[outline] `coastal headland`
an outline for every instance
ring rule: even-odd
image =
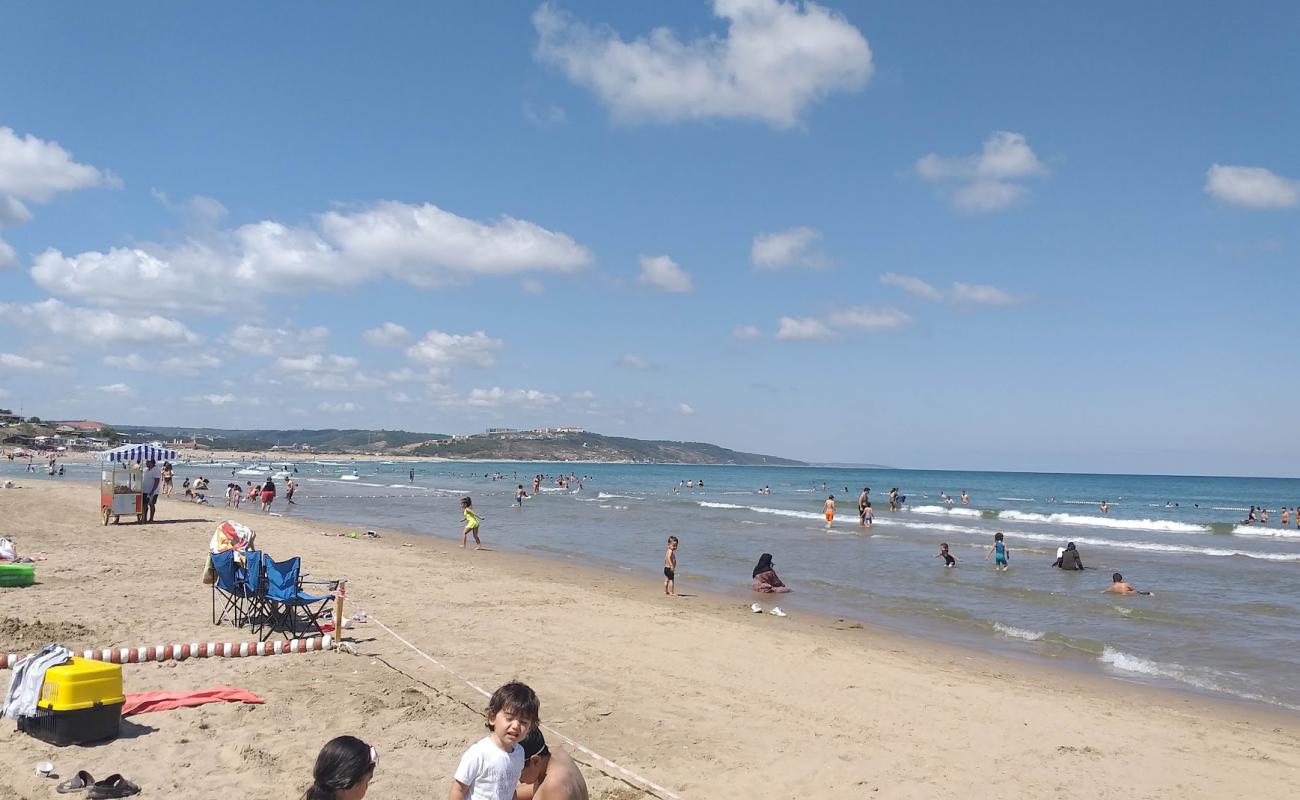
[[[199,579],[213,527],[229,517],[257,530],[257,546],[279,559],[297,555],[314,578],[348,577],[350,610],[365,609],[373,620],[345,631],[358,654],[315,653],[239,659],[201,659],[124,667],[127,692],[239,687],[265,698],[265,705],[222,704],[135,716],[113,743],[57,749],[0,725],[0,797],[48,798],[53,782],[35,775],[32,765],[49,759],[64,777],[84,768],[99,778],[118,771],[145,787],[145,796],[282,798],[300,795],[322,742],[348,732],[375,744],[381,757],[370,797],[441,797],[462,751],[482,733],[482,698],[465,680],[489,689],[512,678],[524,679],[541,695],[543,721],[598,754],[684,798],[1146,798],[1300,797],[1300,720],[1294,715],[1040,666],[923,641],[845,620],[798,613],[784,618],[749,613],[747,598],[692,592],[688,567],[679,578],[684,597],[664,598],[656,579],[512,553],[463,551],[448,538],[381,532],[379,540],[349,539],[343,527],[163,499],[155,525],[101,526],[93,484],[30,482],[0,493],[0,534],[14,538],[23,552],[45,552],[34,587],[0,590],[0,652],[27,652],[53,640],[75,649],[252,639],[246,631],[211,624],[211,592]],[[638,782],[578,751],[593,797],[620,800],[657,796]]]

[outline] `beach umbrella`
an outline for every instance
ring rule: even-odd
[[[97,452],[93,455],[100,461],[128,463],[152,460],[169,460],[178,458],[176,451],[154,444],[129,444],[108,450]]]

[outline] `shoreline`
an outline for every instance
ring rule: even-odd
[[[251,638],[229,626],[211,626],[210,591],[198,581],[209,535],[221,518],[241,520],[258,531],[258,545],[278,558],[299,554],[313,575],[348,576],[351,608],[362,607],[423,650],[487,689],[514,676],[531,683],[543,699],[543,722],[686,799],[744,795],[825,798],[870,794],[896,799],[947,796],[1054,798],[1097,798],[1102,787],[1123,787],[1123,796],[1168,798],[1293,795],[1300,791],[1300,717],[1097,676],[1086,676],[801,612],[784,618],[749,613],[745,603],[684,587],[690,597],[664,598],[658,579],[523,553],[464,551],[442,537],[390,532],[373,542],[319,534],[352,527],[163,500],[158,525],[102,527],[87,483],[39,483],[0,494],[0,524],[24,552],[46,551],[36,587],[3,590],[0,644],[32,644],[53,637],[74,648]],[[328,653],[127,666],[127,691],[241,686],[266,698],[266,706],[215,705],[133,717],[132,735],[94,748],[53,748],[3,726],[0,794],[44,798],[50,787],[32,774],[31,764],[48,758],[64,771],[121,772],[163,797],[196,787],[258,798],[297,794],[319,745],[338,733],[353,732],[381,749],[376,798],[440,795],[461,752],[482,733],[478,694],[369,623],[347,630],[361,656]],[[584,765],[593,798],[628,800],[650,796]],[[1010,752],[1037,765],[1034,770],[987,770]],[[1061,780],[1056,775],[1085,767],[1086,779]],[[1251,769],[1224,770],[1230,759],[1245,759]]]

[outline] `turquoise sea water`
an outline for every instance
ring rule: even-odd
[[[481,532],[488,546],[580,561],[652,577],[660,575],[665,538],[671,534],[681,538],[679,584],[681,591],[706,589],[785,608],[831,613],[927,637],[1300,711],[1300,527],[1280,525],[1280,508],[1300,506],[1300,479],[1004,473],[867,469],[639,465],[297,461],[298,506],[276,501],[277,512],[371,528],[389,528],[443,537],[458,537],[463,522],[456,501],[466,493],[486,518]],[[773,553],[777,571],[794,591],[777,599],[749,594],[751,569],[761,552]],[[258,464],[183,464],[179,477],[207,475],[218,505],[227,481],[258,481],[256,474],[231,474]],[[523,509],[511,508],[516,483],[530,490],[534,473],[588,475],[581,490],[565,492],[548,480]],[[1051,569],[1057,547],[1075,541],[1089,570],[1081,573]],[[1004,532],[1011,554],[1011,570],[997,573],[984,557],[996,531]],[[877,522],[869,532],[857,525],[856,498],[869,485]],[[1155,597],[1102,594],[1114,571]],[[1240,525],[1252,504],[1269,509],[1268,525]],[[829,532],[821,513],[822,503],[833,492],[840,512]],[[949,544],[960,565],[946,570],[936,555],[940,541]],[[903,511],[889,513],[887,491],[895,486],[907,497]],[[45,479],[4,463],[0,476]],[[85,466],[70,468],[70,479],[93,477]],[[703,489],[674,488],[683,480],[704,481]],[[955,498],[953,508],[939,501],[941,490]],[[962,489],[971,496],[968,507],[959,503]],[[1112,507],[1106,516],[1098,510],[1103,499]]]

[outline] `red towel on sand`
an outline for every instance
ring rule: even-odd
[[[193,707],[216,702],[241,702],[253,704],[263,704],[264,699],[246,690],[218,686],[208,690],[187,692],[167,691],[160,691],[130,694],[125,695],[125,701],[122,711],[123,716],[188,707]]]

